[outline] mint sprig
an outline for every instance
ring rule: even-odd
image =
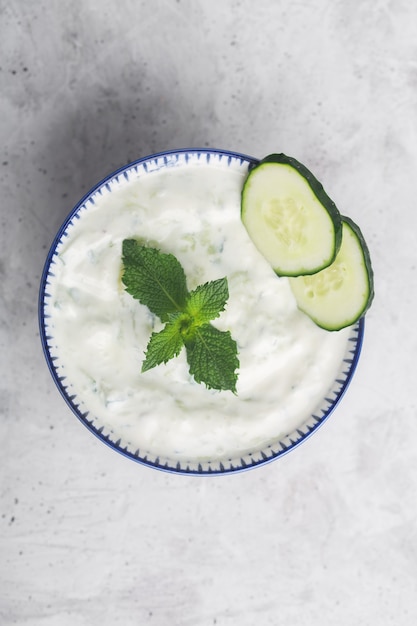
[[[239,362],[237,355],[237,345],[229,331],[220,331],[209,323],[218,317],[224,309],[229,296],[227,277],[202,284],[192,291],[188,292],[184,270],[174,255],[160,252],[158,249],[142,245],[139,241],[132,239],[125,239],[122,246],[122,258],[124,270],[122,279],[127,292],[144,305],[166,325],[162,330],[152,334],[148,343],[142,367],[142,373],[168,361],[178,355],[185,346],[190,373],[198,383],[204,383],[207,388],[236,392],[237,372]]]

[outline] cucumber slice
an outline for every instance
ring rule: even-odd
[[[374,295],[373,272],[368,248],[359,227],[350,219],[342,216],[343,234],[341,248],[335,260],[329,267],[314,275],[297,277],[288,279],[297,302],[298,308],[308,315],[317,325],[327,330],[335,331],[354,324],[370,308]]]
[[[251,170],[245,182],[242,193],[241,219],[256,247],[269,262],[276,273],[281,276],[295,276],[315,273],[332,264],[340,247],[342,235],[341,216],[336,206],[310,171],[294,159],[283,154],[272,154],[265,158]]]

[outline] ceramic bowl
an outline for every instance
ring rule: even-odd
[[[245,176],[251,166],[257,163],[256,159],[244,155],[226,151],[205,149],[191,149],[161,153],[137,160],[111,174],[94,187],[73,209],[59,230],[48,253],[41,281],[39,304],[40,335],[46,360],[53,378],[67,405],[88,430],[113,449],[132,460],[149,467],[179,474],[215,475],[241,471],[260,466],[275,460],[293,450],[313,434],[330,416],[340,402],[351,380],[358,362],[364,333],[364,323],[363,319],[350,328],[345,351],[333,381],[325,395],[309,415],[301,415],[297,427],[269,442],[266,446],[260,447],[248,441],[248,448],[243,452],[230,450],[224,457],[211,459],[189,456],[185,457],[152,452],[141,446],[137,441],[133,442],[115,424],[110,426],[102,421],[80,397],[66,373],[66,367],[55,347],[53,316],[51,317],[51,291],[55,281],[56,262],[61,248],[71,233],[71,229],[83,213],[95,207],[97,200],[131,181],[157,171],[179,167],[184,168],[191,164],[200,162],[240,173]]]

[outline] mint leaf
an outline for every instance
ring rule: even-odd
[[[158,249],[145,246],[135,239],[126,239],[122,244],[124,270],[122,280],[128,293],[146,306],[166,324],[161,331],[152,333],[148,343],[142,367],[142,373],[168,361],[178,355],[185,345],[190,373],[198,383],[203,383],[209,388],[236,392],[237,370],[239,363],[237,356],[237,346],[229,331],[225,332],[218,330],[207,322],[218,317],[225,307],[229,295],[227,277],[205,283],[188,294],[184,270],[174,255],[160,252]]]
[[[225,308],[225,305],[229,296],[227,278],[222,278],[204,284],[199,286],[189,294],[186,306],[187,311],[195,321],[196,325],[204,324],[218,317]]]
[[[122,279],[128,293],[145,305],[163,321],[167,321],[169,314],[183,310],[188,296],[185,273],[181,265],[174,255],[162,253],[157,249],[145,246],[135,239],[123,240],[122,250],[123,254],[124,273]]]
[[[147,347],[146,356],[142,366],[142,373],[160,364],[165,363],[179,354],[184,345],[183,339],[179,330],[178,316],[174,316],[159,333],[152,333]]]
[[[236,393],[236,387],[237,375],[235,371],[239,366],[239,362],[237,356],[237,344],[232,338],[229,331],[221,331],[209,324],[205,324],[197,329],[195,335],[193,342],[186,344],[187,358],[190,372],[198,383],[202,382],[209,388],[220,390],[230,390]]]

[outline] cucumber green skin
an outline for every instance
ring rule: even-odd
[[[373,301],[375,295],[374,284],[374,274],[371,261],[369,250],[359,226],[350,218],[346,216],[342,216],[342,222],[346,223],[356,235],[360,243],[362,249],[364,265],[367,273],[369,292],[368,298],[360,314],[352,323],[356,322],[359,319],[364,316],[369,309]]]
[[[340,213],[335,204],[327,194],[322,185],[306,167],[294,158],[281,153],[279,154],[272,154],[265,157],[255,165],[249,168],[249,173],[266,163],[273,163],[287,165],[293,168],[306,180],[316,197],[328,212],[333,223],[335,239],[334,254],[329,265],[334,261],[340,248],[342,239],[342,219]],[[244,187],[243,186],[242,195],[243,198]]]

